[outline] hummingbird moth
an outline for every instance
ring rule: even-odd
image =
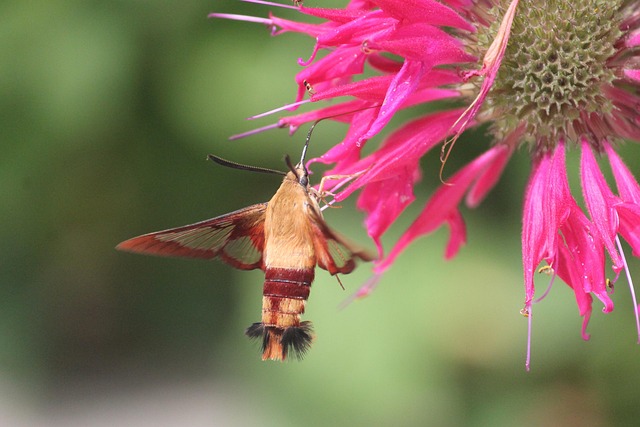
[[[265,273],[262,306],[262,319],[245,330],[248,337],[262,340],[262,360],[284,360],[291,354],[300,359],[310,347],[313,337],[311,321],[301,321],[314,277],[316,265],[334,275],[354,271],[356,258],[367,262],[375,258],[370,253],[355,246],[330,228],[324,220],[319,204],[322,194],[310,186],[304,160],[309,141],[308,135],[299,164],[295,166],[286,157],[289,173],[237,164],[209,154],[209,159],[225,166],[260,172],[284,174],[283,182],[269,202],[257,204],[211,219],[185,226],[138,236],[120,243],[116,249],[145,254],[209,259],[218,258],[236,268],[246,270],[261,268]]]

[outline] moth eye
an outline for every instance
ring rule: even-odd
[[[308,184],[308,177],[306,175],[302,175],[299,179],[299,182],[301,185],[306,187]]]

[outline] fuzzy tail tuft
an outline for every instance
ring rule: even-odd
[[[255,323],[245,330],[245,334],[249,337],[255,339],[262,338],[262,360],[286,360],[287,356],[292,354],[296,359],[301,360],[309,349],[313,340],[312,322],[306,321],[299,326],[294,326],[283,329],[271,326],[265,326],[261,323]]]

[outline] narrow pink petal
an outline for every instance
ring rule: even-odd
[[[360,9],[342,9],[320,8],[316,8],[303,6],[297,9],[302,13],[308,15],[313,16],[337,23],[341,24],[346,23],[365,15],[368,11]]]
[[[424,23],[415,23],[415,24],[399,26],[395,31],[391,32],[381,39],[375,39],[369,40],[367,45],[369,49],[386,51],[401,56],[406,59],[426,62],[431,67],[438,65],[470,62],[475,61],[475,57],[465,52],[462,43],[454,37],[441,29]]]
[[[613,268],[616,273],[619,273],[623,267],[621,258],[616,249],[614,241],[618,230],[618,216],[613,208],[619,201],[610,190],[587,141],[583,138],[582,143],[581,170],[581,179],[584,198],[592,220],[605,245],[613,262]]]
[[[391,119],[395,113],[406,99],[416,88],[422,76],[426,70],[422,62],[406,60],[401,70],[396,74],[389,87],[378,117],[369,130],[361,139],[369,139],[377,134]]]
[[[382,235],[404,210],[408,205],[414,201],[415,197],[413,193],[413,189],[416,179],[414,170],[407,170],[400,174],[388,180],[371,183],[365,187],[358,199],[357,207],[367,213],[365,223],[368,235],[375,241],[380,259],[384,255],[380,239]]]
[[[529,306],[534,297],[535,293],[534,277],[536,268],[544,258],[549,249],[545,247],[545,243],[548,239],[545,235],[548,231],[544,226],[544,211],[540,209],[540,203],[536,196],[540,194],[546,180],[546,170],[548,169],[547,156],[538,164],[530,178],[528,186],[525,195],[525,200],[523,214],[522,247],[523,257],[523,267],[525,290],[525,306]]]
[[[609,144],[605,144],[605,149],[609,159],[620,197],[626,202],[629,202],[640,206],[640,186],[633,175],[621,159]]]
[[[501,176],[508,162],[513,151],[509,146],[503,145],[499,145],[496,147],[502,147],[502,152],[497,155],[492,167],[488,168],[479,176],[467,195],[466,200],[467,206],[473,208],[479,205],[484,198],[497,182]]]
[[[380,72],[385,73],[389,73],[393,74],[398,72],[402,66],[402,61],[387,57],[381,54],[372,51],[368,56],[367,62],[374,69]]]
[[[628,242],[632,249],[633,256],[640,257],[640,206],[628,203],[623,203],[616,206],[616,210],[619,216],[620,220],[619,234]]]
[[[619,137],[636,140],[640,140],[640,118],[638,115],[638,105],[640,105],[640,97],[637,90],[633,91],[617,86],[610,85],[603,87],[603,92],[608,98],[612,100],[617,111],[615,115],[609,117],[608,124],[611,125]]]
[[[535,294],[534,277],[537,266],[545,259],[553,268],[557,267],[552,263],[558,258],[559,236],[558,232],[573,210],[577,209],[577,205],[570,192],[566,171],[565,156],[565,148],[562,140],[553,153],[546,153],[538,159],[528,185],[525,196],[522,239],[523,265],[526,297],[525,306],[529,306]]]
[[[320,49],[345,45],[361,45],[364,41],[372,38],[376,36],[380,37],[384,34],[392,30],[396,22],[381,11],[377,10],[366,14],[358,18],[333,28],[325,26],[323,31],[316,34],[316,44],[313,52],[310,58],[306,61],[302,60],[298,61],[300,65],[305,66],[309,65],[313,60]]]
[[[342,192],[336,195],[337,202],[343,200],[355,191],[370,182],[383,180],[393,176],[408,164],[415,165],[424,154],[447,136],[452,124],[460,110],[446,111],[428,115],[409,123],[392,134],[381,148],[363,160],[367,165],[353,165],[357,171],[373,165],[368,171],[359,177],[348,187]]]
[[[386,13],[401,21],[420,22],[428,23],[433,25],[453,27],[463,29],[471,32],[475,32],[475,27],[451,9],[444,5],[434,0],[371,0],[376,4]]]
[[[351,173],[355,172],[359,168],[356,164],[360,157],[360,152],[364,144],[359,142],[363,134],[368,130],[378,114],[379,108],[367,109],[355,112],[346,136],[341,142],[335,145],[328,151],[318,158],[312,159],[312,162],[320,162],[325,164],[339,162],[336,166],[337,170],[332,171],[331,174],[342,174],[349,173],[348,169],[353,166]]]
[[[356,164],[360,159],[360,151],[364,145],[358,141],[371,126],[378,114],[378,108],[373,109],[369,109],[358,111],[354,113],[347,134],[344,139],[334,146],[321,156],[310,161],[312,163],[317,162],[326,163],[337,163],[335,170],[330,173],[341,175],[355,172],[359,168]],[[365,167],[363,164],[359,166]]]
[[[627,38],[626,43],[625,41],[626,46],[631,48],[633,47],[640,46],[640,31],[637,31],[629,37]]]
[[[350,79],[355,75],[362,74],[366,55],[359,46],[354,47],[343,47],[331,52],[326,56],[310,65],[296,75],[296,81],[299,86],[298,96],[295,101],[300,101],[306,95],[306,82],[312,85],[317,93],[334,86],[336,79]],[[321,83],[327,83],[327,88],[323,87]],[[313,101],[317,100],[315,96]]]
[[[324,119],[332,118],[330,119],[338,122],[349,123],[354,120],[354,115],[360,112],[372,107],[370,103],[358,100],[331,105],[327,107],[292,116],[283,117],[278,122],[281,127],[290,126],[290,134],[292,134],[302,125]]]
[[[594,233],[592,229],[593,225],[582,212],[577,205],[575,205],[567,219],[562,225],[561,231],[565,244],[568,249],[568,255],[572,258],[567,258],[566,262],[574,264],[574,270],[578,272],[575,283],[571,283],[574,290],[580,286],[584,292],[592,292],[604,305],[603,312],[607,313],[613,311],[613,304],[609,295],[604,270],[604,249],[602,241],[599,235]]]
[[[473,0],[445,0],[443,2],[457,9],[465,10],[470,8],[473,4]]]
[[[298,33],[305,34],[311,37],[317,37],[325,32],[326,30],[325,26],[321,25],[301,22],[288,20],[269,14],[270,19],[274,25],[282,29],[275,33],[276,35],[281,34],[287,32],[294,32]]]
[[[393,81],[393,75],[377,76],[351,83],[342,85],[322,91],[317,91],[312,100],[316,102],[321,100],[330,99],[343,96],[351,96],[371,101],[383,101],[388,90]]]
[[[640,82],[640,70],[636,69],[625,69],[624,71],[624,75],[628,78],[637,82]]]
[[[580,316],[584,318],[581,332],[583,340],[587,340],[591,337],[585,332],[592,312],[593,299],[589,293],[584,291],[582,284],[581,269],[579,269],[577,263],[573,262],[573,256],[564,244],[559,249],[557,267],[556,271],[559,277],[573,289]]]
[[[590,319],[592,313],[591,309],[584,315],[583,322],[581,329],[581,334],[582,338],[586,341],[590,340],[590,336],[591,335],[586,332]]]
[[[344,84],[322,90],[318,90],[314,87],[316,91],[312,98],[313,102],[345,96],[352,96],[357,98],[374,102],[382,102],[390,90],[390,86],[394,83],[394,75],[382,75],[368,78],[351,83]],[[452,84],[459,80],[450,73],[439,70],[432,70],[432,72],[425,74],[414,91],[408,94],[402,103],[400,108],[405,108],[414,105],[444,98],[460,96],[460,92],[456,90],[436,88],[438,86]],[[302,83],[302,93],[298,96],[303,96],[306,91]],[[314,82],[305,77],[306,82]]]
[[[441,100],[449,98],[456,98],[461,96],[461,93],[459,91],[451,89],[427,89],[423,90],[418,90],[409,95],[406,99],[401,106],[402,109],[407,108],[412,106],[421,104],[425,104],[432,101]]]
[[[457,207],[465,193],[477,177],[488,168],[493,166],[493,162],[503,151],[503,147],[497,146],[489,150],[452,176],[447,185],[441,185],[427,203],[424,209],[399,240],[387,257],[379,262],[374,269],[377,273],[381,273],[391,266],[396,257],[411,243],[417,238],[432,232],[448,220],[453,232],[459,233],[453,236],[448,250],[454,252],[463,240],[459,223],[456,218]]]
[[[450,236],[445,251],[445,259],[449,260],[455,257],[461,248],[466,242],[466,226],[463,218],[458,209],[452,212],[446,220],[446,224],[449,226],[450,232]]]

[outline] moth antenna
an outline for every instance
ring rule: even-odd
[[[262,173],[273,174],[284,176],[287,174],[281,171],[272,169],[246,165],[227,160],[217,156],[210,154],[206,158],[220,165],[234,169],[256,172]]]

